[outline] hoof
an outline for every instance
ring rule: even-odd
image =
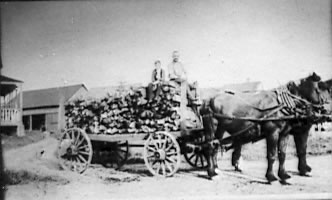
[[[268,181],[269,182],[271,182],[269,183],[279,180],[272,174],[267,174],[266,177]]]
[[[299,168],[299,172],[300,176],[306,176],[310,177],[311,175],[312,168],[310,166],[306,165],[305,167],[301,168]]]
[[[214,171],[210,172],[212,171],[208,171],[208,176],[211,178],[217,175],[219,175]]]
[[[209,178],[213,181],[217,181],[221,179],[221,176],[217,175],[216,175]]]
[[[215,172],[218,176],[219,175],[223,172],[219,169],[217,168],[216,167]]]
[[[306,171],[304,172],[300,172],[299,175],[305,177],[312,177],[312,174],[310,172]]]
[[[280,184],[285,185],[292,185],[292,184],[284,180],[280,180]]]
[[[238,166],[235,166],[235,171],[238,172],[242,172],[242,168],[241,170]]]
[[[308,165],[306,165],[306,170],[307,172],[311,172],[312,170],[312,168]]]
[[[291,178],[291,176],[285,172],[281,173],[278,173],[279,178],[283,181],[287,180],[287,179]]]

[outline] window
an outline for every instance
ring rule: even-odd
[[[45,114],[39,114],[37,115],[32,115],[32,130],[39,130],[43,127],[45,127]]]

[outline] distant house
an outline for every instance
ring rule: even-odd
[[[24,126],[26,130],[39,130],[43,127],[50,131],[55,131],[64,128],[64,104],[69,101],[79,98],[82,98],[88,91],[84,84],[80,84],[68,86],[27,91],[23,91],[23,96],[24,100],[23,105],[23,120]]]
[[[0,75],[0,122],[1,130],[3,130],[9,128],[16,128],[18,137],[19,136],[24,136],[24,130],[22,120],[22,101],[23,103],[22,88],[23,82],[6,76]]]

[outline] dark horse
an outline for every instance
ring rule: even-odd
[[[326,121],[331,121],[331,118],[322,118],[316,121],[300,120],[292,125],[292,129],[290,130],[290,134],[294,136],[294,140],[296,147],[297,156],[299,160],[298,165],[299,174],[302,176],[308,176],[311,171],[311,167],[307,164],[306,158],[307,150],[307,144],[310,128],[316,123],[320,123]],[[332,98],[331,94],[332,92],[330,89],[331,85],[330,87],[327,82],[319,82],[318,85],[319,90],[321,99],[320,100],[320,104],[323,104],[324,107],[321,110],[322,114],[331,114],[332,107],[331,106]],[[291,87],[291,91],[295,94],[300,96],[301,92],[295,87]]]
[[[320,104],[325,100],[326,96],[322,97],[322,90],[319,86],[320,77],[314,73],[300,82],[300,84],[288,83],[288,89],[278,90],[263,91],[255,93],[222,93],[204,102],[200,110],[202,116],[205,135],[208,144],[204,149],[204,153],[207,158],[208,164],[208,175],[211,177],[217,175],[216,170],[217,166],[216,157],[215,139],[217,139],[222,143],[224,142],[223,137],[225,130],[231,135],[232,146],[234,149],[232,156],[232,163],[236,170],[240,170],[238,165],[238,161],[241,154],[241,148],[242,144],[260,139],[265,138],[267,143],[267,154],[268,166],[266,174],[266,178],[270,182],[277,180],[273,171],[273,165],[277,157],[279,158],[279,165],[278,176],[283,181],[291,177],[287,173],[284,167],[288,137],[289,132],[293,129],[298,119],[304,120],[311,119],[313,114],[317,108],[316,104]],[[302,119],[301,117],[294,119],[294,115],[305,116],[309,116]]]

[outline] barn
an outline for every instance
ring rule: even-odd
[[[23,92],[23,123],[26,130],[39,130],[44,127],[49,131],[55,131],[59,130],[64,127],[64,104],[69,101],[79,98],[83,98],[88,91],[84,84],[75,85],[43,89],[26,91]]]

